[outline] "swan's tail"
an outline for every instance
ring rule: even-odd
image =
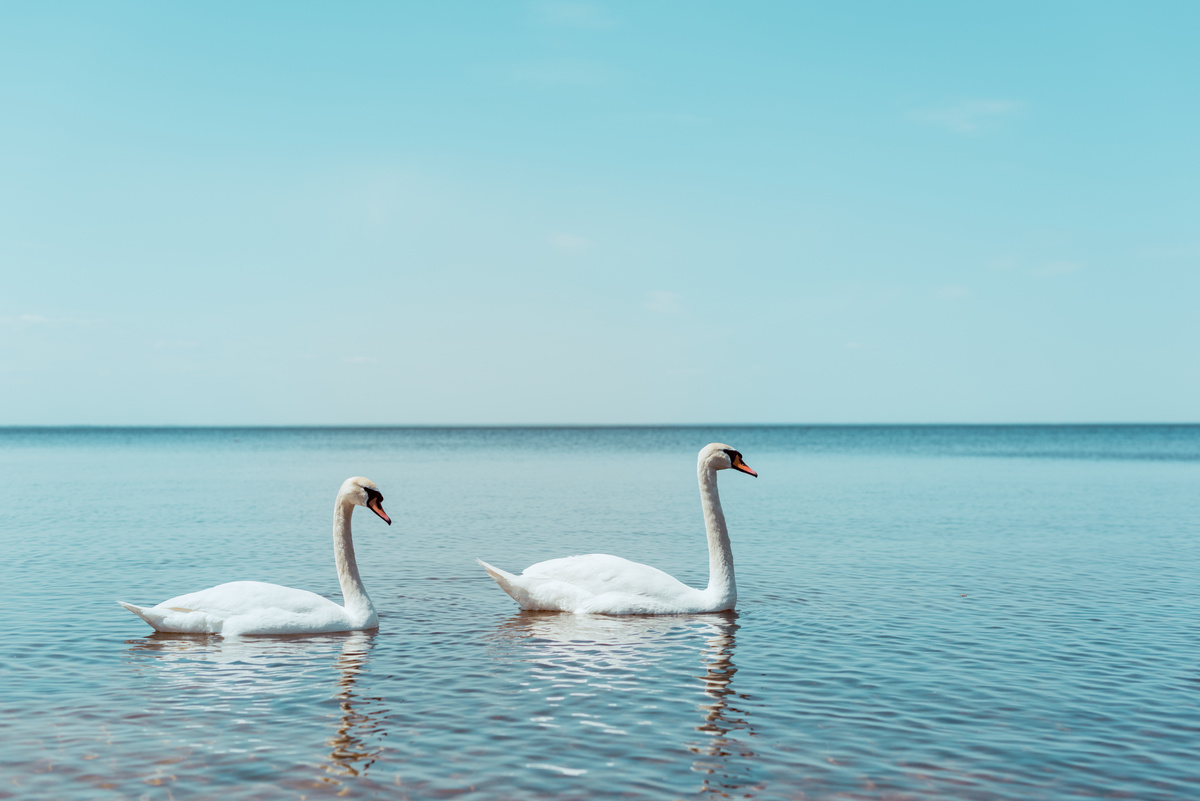
[[[480,559],[476,558],[476,562],[485,569],[486,572],[503,587],[505,587],[506,582],[510,582],[517,577],[512,574],[508,573],[487,563]]]
[[[138,616],[157,631],[163,631],[165,623],[162,614],[150,609],[123,602],[117,601],[121,606]]]
[[[495,567],[477,558],[476,560],[504,591],[520,604],[523,609],[536,609],[540,608],[538,604],[530,595],[527,590],[518,584],[519,577]]]

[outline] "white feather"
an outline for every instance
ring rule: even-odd
[[[366,506],[368,498],[364,488],[378,490],[374,483],[362,477],[354,477],[343,483],[335,502],[334,529],[334,553],[345,605],[341,605],[310,591],[255,581],[235,581],[175,597],[151,607],[118,602],[158,631],[184,633],[206,633],[230,636],[246,635],[323,633],[377,628],[378,617],[359,576],[353,548],[350,520],[355,505]]]
[[[710,556],[710,582],[704,590],[693,589],[657,568],[607,554],[591,554],[553,559],[537,563],[514,575],[477,560],[506,593],[513,597],[523,609],[616,615],[705,613],[732,609],[736,603],[736,589],[729,538],[716,487],[716,471],[736,466],[754,475],[740,460],[740,456],[725,444],[713,443],[701,450],[698,459],[698,474]],[[730,452],[738,456],[737,463],[729,456]]]

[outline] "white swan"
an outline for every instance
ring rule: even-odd
[[[592,554],[548,560],[528,567],[519,577],[477,560],[499,585],[525,609],[614,615],[707,613],[732,609],[737,601],[730,541],[717,490],[717,470],[732,468],[757,477],[757,473],[746,465],[740,452],[720,443],[712,443],[701,450],[698,459],[698,475],[709,548],[710,578],[707,589],[697,591],[658,569],[611,555]]]
[[[356,563],[351,532],[351,518],[354,506],[365,506],[390,525],[391,521],[382,506],[383,496],[375,484],[364,477],[351,477],[343,483],[336,498],[333,527],[334,555],[345,606],[311,592],[258,581],[235,581],[170,599],[150,608],[119,602],[124,607],[140,617],[158,631],[184,633],[217,633],[229,636],[267,634],[306,634],[373,629],[378,627],[377,613],[363,586]]]

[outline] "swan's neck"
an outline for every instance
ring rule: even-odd
[[[710,580],[706,592],[713,596],[720,609],[732,608],[736,600],[736,589],[732,553],[728,532],[717,489],[717,471],[701,463],[698,471],[701,499],[707,535],[710,563]]]
[[[333,533],[335,562],[342,592],[344,605],[351,618],[362,618],[371,623],[377,619],[375,609],[363,585],[356,561],[351,530],[351,518],[354,508],[354,504],[339,497],[335,507]]]

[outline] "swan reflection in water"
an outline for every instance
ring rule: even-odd
[[[747,696],[736,693],[732,684],[737,668],[733,663],[735,633],[739,627],[736,613],[728,613],[729,617],[706,642],[701,658],[706,670],[699,678],[704,684],[704,693],[712,702],[698,706],[704,713],[704,723],[695,729],[711,737],[707,740],[688,745],[689,750],[702,757],[693,764],[693,770],[705,774],[700,791],[724,794],[735,790],[749,796],[748,791],[765,787],[765,783],[757,782],[749,775],[735,775],[732,771],[748,774],[750,766],[748,760],[756,756],[749,746],[732,734],[744,729],[749,736],[755,736],[744,710],[734,704]]]
[[[373,764],[384,749],[379,740],[387,734],[382,724],[388,712],[381,705],[384,699],[377,697],[356,698],[354,691],[359,675],[364,671],[375,632],[350,632],[343,642],[341,653],[335,662],[340,674],[336,696],[340,709],[340,720],[336,735],[325,742],[332,750],[328,757],[327,772],[340,775],[357,776],[365,772]]]
[[[138,665],[154,665],[156,678],[166,681],[171,692],[190,701],[193,709],[205,715],[204,723],[227,734],[232,730],[221,724],[236,711],[230,705],[248,700],[252,707],[269,714],[270,701],[304,693],[309,687],[296,681],[297,674],[309,674],[308,666],[336,652],[337,679],[332,699],[338,706],[336,731],[323,742],[330,750],[320,765],[331,776],[356,777],[364,774],[383,752],[384,723],[388,714],[382,698],[361,696],[355,685],[366,668],[376,631],[356,631],[342,633],[286,637],[222,638],[218,636],[158,633],[129,642],[131,655],[155,658],[135,660]],[[285,669],[280,666],[281,661],[294,663]]]
[[[569,694],[589,696],[592,692],[640,690],[652,695],[661,688],[678,686],[667,673],[678,669],[677,662],[681,646],[690,651],[703,638],[698,657],[705,671],[698,676],[689,668],[688,691],[695,692],[697,678],[705,701],[694,707],[701,715],[687,730],[700,735],[685,736],[679,745],[697,756],[690,769],[703,775],[700,791],[749,797],[766,784],[753,778],[755,753],[740,738],[755,735],[745,710],[737,702],[745,698],[733,689],[735,636],[738,627],[736,612],[670,616],[610,616],[524,611],[501,622],[493,638],[503,648],[505,662],[513,658],[534,665],[529,676],[538,682],[531,690],[547,690],[547,701],[564,701]],[[618,735],[626,733],[610,720],[600,732]],[[655,724],[679,729],[655,711]],[[643,711],[626,710],[624,718],[645,716]],[[605,692],[603,701],[617,701],[617,697]],[[598,726],[605,721],[595,720],[590,725]],[[539,725],[555,725],[549,719]]]

